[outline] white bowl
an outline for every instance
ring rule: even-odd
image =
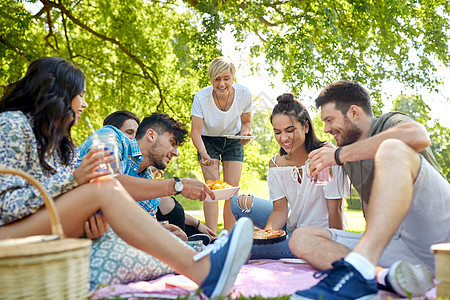
[[[226,200],[232,197],[236,194],[237,194],[240,188],[241,187],[232,187],[230,188],[226,188],[222,189],[212,190],[215,196],[215,200],[212,200],[210,196],[207,194],[205,199],[204,200],[204,201],[209,202],[214,202],[222,200]]]

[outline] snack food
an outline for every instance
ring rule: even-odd
[[[256,229],[255,228],[253,237],[254,241],[253,243],[256,244],[271,244],[280,242],[285,240],[286,238],[286,233],[284,230],[280,230],[266,229],[268,230],[260,229]]]
[[[212,190],[222,189],[227,188],[232,188],[233,186],[219,179],[219,180],[214,181],[212,180],[208,180],[206,181],[206,185]]]
[[[266,229],[268,230],[260,229],[254,229],[254,238],[257,239],[268,239],[278,237],[284,234],[285,234],[284,230],[280,230]]]

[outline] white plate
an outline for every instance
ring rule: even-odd
[[[226,138],[233,139],[250,139],[250,140],[256,137],[254,136],[246,136],[230,135],[225,135]]]
[[[302,259],[296,258],[282,258],[278,260],[284,262],[286,263],[299,264],[307,264],[308,262]]]
[[[204,201],[209,202],[215,202],[221,200],[226,200],[230,198],[235,195],[239,191],[240,187],[233,187],[231,188],[226,188],[222,189],[212,190],[215,196],[215,200],[212,200],[208,193]]]
[[[188,278],[183,275],[176,275],[167,279],[166,282],[167,285],[174,286],[186,289],[197,289],[198,287],[198,285],[194,282]]]

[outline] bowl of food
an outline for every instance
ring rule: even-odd
[[[212,200],[208,193],[204,201],[209,202],[213,202],[222,200],[226,200],[232,197],[237,194],[240,188],[241,187],[234,187],[227,183],[221,180],[211,181],[213,180],[210,180],[206,181],[207,186],[212,190],[215,196],[215,200]]]
[[[255,230],[254,228],[253,240],[253,244],[258,245],[274,244],[286,240],[286,232],[283,230],[266,229],[262,229],[256,228]]]

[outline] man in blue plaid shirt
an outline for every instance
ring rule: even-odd
[[[153,177],[150,167],[153,166],[158,169],[163,170],[165,169],[173,156],[178,156],[178,152],[177,147],[181,145],[185,140],[188,132],[185,128],[184,124],[175,120],[166,114],[156,113],[143,119],[137,130],[135,139],[131,140],[116,127],[109,125],[103,127],[96,131],[97,134],[108,133],[114,133],[118,145],[121,174],[117,176],[117,178],[138,203],[142,207],[153,216],[156,218],[156,212],[162,197],[170,196],[180,194],[195,201],[196,199],[203,200],[208,193],[214,200],[213,192],[207,187],[205,183],[195,179],[174,177],[173,179],[151,180]],[[83,144],[79,146],[80,154],[79,163],[83,156],[87,154],[92,144],[92,134]],[[170,227],[169,230],[173,230],[176,235],[180,234],[178,229]]]

